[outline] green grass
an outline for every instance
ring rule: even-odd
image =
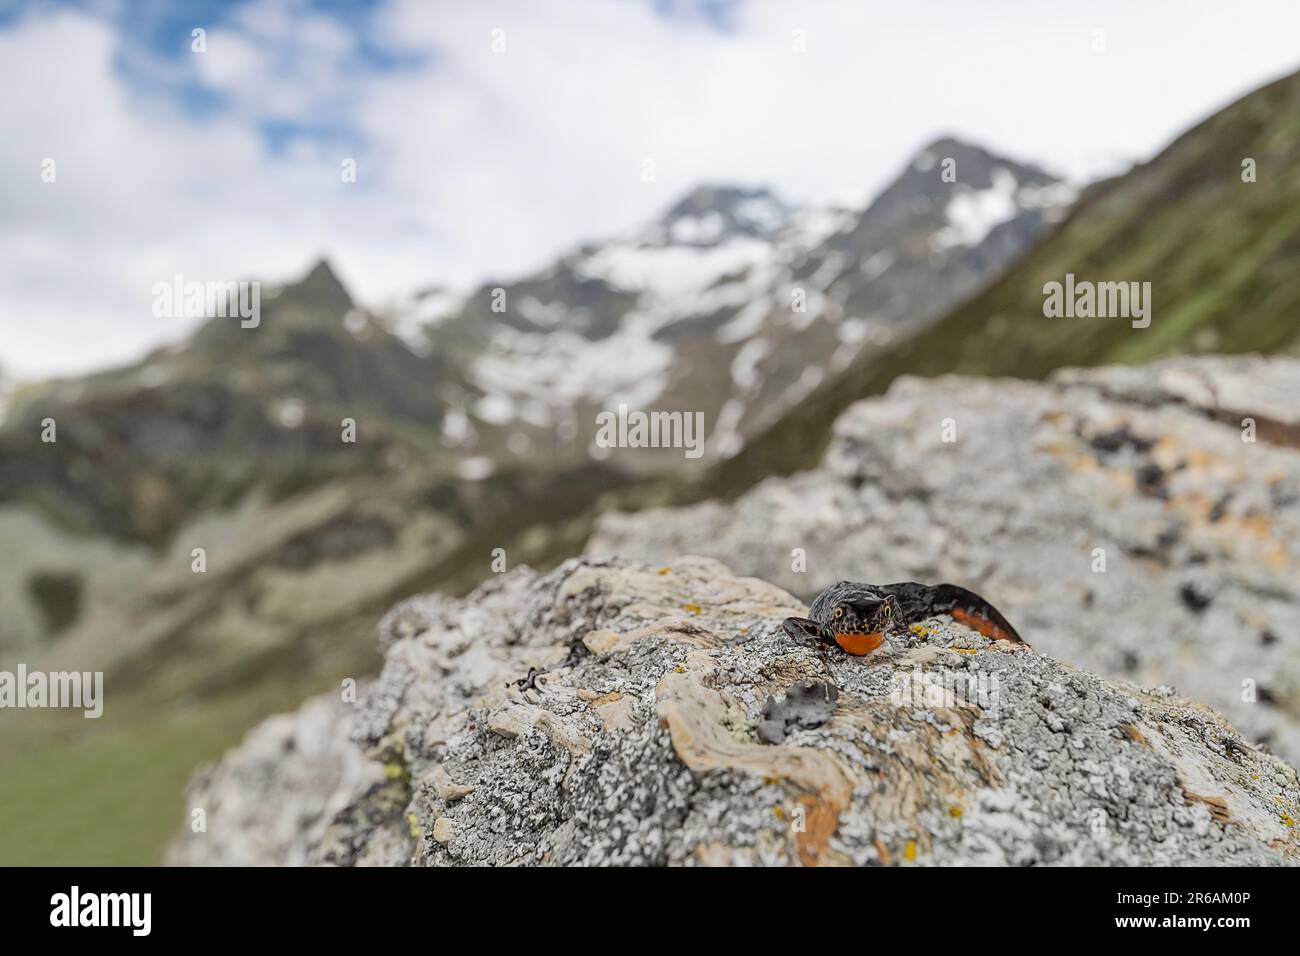
[[[0,746],[0,865],[39,866],[156,865],[162,863],[165,846],[179,833],[189,815],[182,796],[192,771],[237,743],[251,726],[270,713],[293,709],[309,692],[306,688],[270,685],[196,705],[154,705],[143,699],[123,700],[109,694],[103,718],[86,720],[79,711],[6,711]]]

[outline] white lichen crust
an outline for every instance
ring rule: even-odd
[[[520,568],[491,580],[464,600],[425,595],[400,604],[381,623],[384,671],[355,704],[317,699],[293,717],[274,718],[192,785],[191,805],[210,807],[206,833],[183,832],[172,849],[175,862],[478,865],[842,864],[875,865],[1186,864],[1279,865],[1300,860],[1300,789],[1294,769],[1248,745],[1220,716],[1163,688],[1141,689],[1072,669],[1034,650],[994,643],[944,617],[925,622],[893,648],[862,659],[791,643],[780,622],[806,609],[786,592],[757,579],[736,577],[713,559],[686,557],[659,568],[608,558],[573,560],[544,575]],[[756,732],[767,699],[807,680],[831,682],[840,690],[832,716],[817,727],[792,726],[781,744],[763,743]],[[547,669],[532,688],[518,687],[531,667]]]

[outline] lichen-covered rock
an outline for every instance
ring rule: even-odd
[[[807,600],[837,579],[951,581],[981,592],[1007,614],[1036,649],[1093,672],[1149,684],[1166,684],[1221,711],[1246,734],[1296,764],[1300,756],[1300,360],[1243,357],[1179,359],[1147,366],[1065,371],[1045,383],[961,378],[901,379],[883,397],[858,403],[838,418],[828,455],[815,470],[763,483],[735,501],[603,517],[588,550],[657,563],[682,552],[714,556],[740,573],[760,576]]]
[[[1248,744],[1216,714],[1163,688],[1142,689],[1079,672],[1031,649],[991,641],[946,618],[931,619],[874,656],[855,658],[790,642],[780,622],[806,609],[786,592],[760,580],[734,576],[715,560],[690,557],[657,568],[610,558],[574,560],[543,576],[522,568],[492,580],[465,599],[425,596],[400,604],[381,624],[384,672],[353,704],[318,699],[293,716],[274,718],[193,784],[189,805],[207,808],[207,832],[179,835],[171,858],[185,863],[652,864],[1279,864],[1300,861],[1300,784],[1293,769]],[[784,735],[778,744],[758,729],[779,717]]]
[[[350,707],[336,700],[318,698],[307,702],[296,714],[271,717],[248,734],[234,757],[197,771],[192,781],[184,834],[172,847],[169,861],[175,864],[233,865],[302,865],[317,859],[322,838],[338,814],[345,814],[359,795],[384,786],[384,765],[370,760],[347,739],[353,716]]]

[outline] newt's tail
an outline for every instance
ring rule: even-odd
[[[1028,645],[1001,613],[980,596],[964,588],[950,584],[941,584],[933,587],[930,598],[931,612],[947,614],[959,622],[994,640],[1005,640],[1015,643]]]

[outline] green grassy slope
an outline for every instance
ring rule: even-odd
[[[0,864],[32,866],[156,865],[162,862],[165,845],[179,833],[185,822],[184,788],[196,766],[219,757],[267,714],[291,710],[305,697],[339,684],[317,673],[308,680],[269,680],[222,698],[158,709],[138,697],[110,696],[104,712],[113,719],[85,720],[78,711],[12,713],[0,738]]]

